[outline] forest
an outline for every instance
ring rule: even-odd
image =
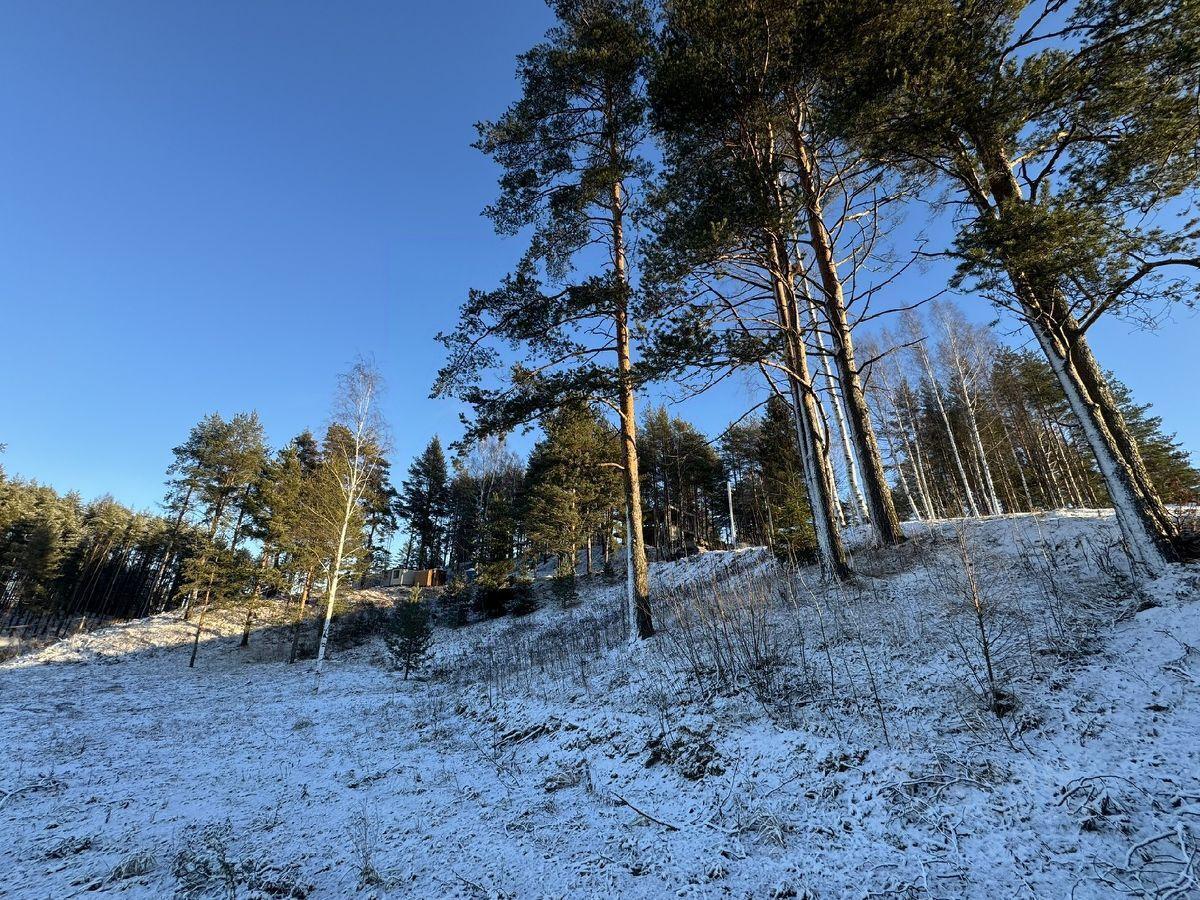
[[[824,748],[808,769],[839,786],[786,801],[831,805],[860,773],[860,809],[889,797],[923,839],[957,847],[963,818],[947,826],[956,790],[991,790],[1012,758],[975,753],[1025,754],[1050,727],[1076,728],[1094,691],[1166,717],[1164,753],[1185,776],[1197,759],[1185,745],[1197,681],[1194,609],[1200,556],[1200,468],[1173,428],[1092,347],[1097,322],[1167,331],[1200,301],[1200,10],[1192,0],[924,0],[900,4],[878,0],[548,0],[556,24],[516,60],[515,100],[476,126],[476,148],[496,167],[498,190],[479,204],[513,258],[509,273],[462,296],[428,298],[456,314],[437,340],[443,363],[419,388],[461,411],[461,433],[431,434],[415,459],[395,459],[381,365],[359,356],[336,382],[323,426],[272,442],[247,391],[246,412],[204,414],[172,450],[159,507],[139,512],[108,496],[90,501],[0,469],[0,633],[24,653],[71,644],[116,623],[171,623],[178,670],[226,666],[221,640],[310,674],[333,695],[356,689],[355,649],[380,636],[393,669],[425,695],[372,708],[435,742],[474,727],[466,753],[497,786],[487,809],[503,809],[515,790],[551,818],[550,793],[579,787],[674,850],[619,882],[561,882],[560,888],[654,896],[698,843],[711,857],[690,884],[715,882],[751,853],[706,843],[747,836],[785,852],[796,831],[767,799],[795,781],[781,765],[770,792],[741,791],[726,744],[758,712],[782,761],[785,734]],[[1200,889],[1195,785],[1144,802],[1143,770],[1124,767],[1116,701],[1062,741],[1083,749],[1095,735],[1125,773],[1045,788],[1037,809],[1069,811],[1116,862],[1088,870],[1095,896],[1188,897]],[[727,774],[731,785],[703,823],[658,784],[658,812],[624,795],[644,757],[699,787]],[[1153,691],[1097,674],[1102,632],[1119,626],[1144,629],[1121,653],[1175,653],[1155,663]],[[872,897],[986,896],[1017,881],[975,882],[959,847],[953,875],[899,875]],[[360,890],[401,891],[371,860],[384,842],[366,811],[348,825]],[[687,419],[689,401],[744,382],[754,397],[707,431]],[[1073,848],[1043,853],[1028,840],[1015,849],[1042,860],[1029,897],[1069,886],[1046,871],[1083,871]],[[288,713],[271,726],[320,737],[321,713],[261,686]],[[600,784],[577,728],[636,766]],[[532,896],[528,881],[502,892],[502,873],[442,884],[467,896]],[[397,771],[383,749],[338,777],[356,789]],[[889,770],[917,757],[927,725],[948,748],[920,774]],[[439,570],[436,588],[392,589],[395,570]],[[912,710],[926,677],[950,698],[934,712]],[[853,832],[851,812],[808,833],[817,842]],[[638,689],[609,722],[587,704]],[[1156,753],[1159,724],[1136,719],[1139,752]],[[250,875],[226,875],[232,895],[261,887]],[[1163,613],[1160,642],[1135,617]],[[639,892],[629,880],[652,870],[664,881]],[[930,726],[967,695],[971,712]],[[632,720],[657,736],[630,747]],[[520,752],[560,738],[538,761]],[[1188,379],[1192,360],[1163,360]],[[818,897],[787,886],[769,897]],[[912,833],[887,838],[902,854]],[[1017,529],[1047,522],[1036,539]]]
[[[330,427],[320,442],[307,430],[276,451],[269,448],[256,413],[204,416],[174,450],[161,513],[133,512],[108,496],[89,503],[30,481],[0,477],[4,622],[27,639],[59,637],[109,622],[177,609],[199,620],[212,604],[244,611],[247,642],[259,607],[286,601],[302,617],[315,587],[336,606],[334,571],[343,583],[363,585],[391,568],[439,569],[503,591],[531,579],[541,563],[555,559],[555,574],[568,580],[624,570],[625,520],[619,432],[593,403],[581,398],[538,417],[540,437],[524,461],[498,438],[483,438],[449,458],[437,435],[394,486],[381,422],[368,409],[360,438],[354,412]],[[1103,477],[1046,361],[1029,350],[1013,350],[983,326],[971,325],[955,305],[934,301],[929,316],[905,315],[903,335],[885,333],[874,339],[896,347],[872,364],[868,411],[898,516],[914,522],[1059,509],[1093,509],[1111,505]],[[774,395],[712,439],[663,407],[648,409],[638,424],[636,445],[643,527],[649,560],[669,560],[733,545],[764,546],[793,565],[818,561],[818,547],[793,409],[784,396]],[[1110,388],[1162,500],[1183,522],[1200,495],[1200,473],[1155,415],[1110,374]],[[820,431],[828,440],[834,528],[870,526],[870,511],[835,375],[825,371],[813,387],[820,401]],[[341,387],[361,393],[378,390],[378,373],[360,365]],[[347,507],[350,536],[338,541]]]
[[[501,286],[471,292],[457,328],[440,336],[448,355],[433,390],[470,410],[451,464],[436,436],[397,488],[390,481],[385,429],[369,399],[381,376],[360,364],[340,390],[341,411],[321,442],[307,431],[274,452],[253,413],[203,419],[176,449],[161,513],[135,513],[106,498],[89,504],[29,483],[3,482],[3,599],[10,627],[60,635],[91,617],[126,616],[219,603],[245,606],[248,629],[260,599],[295,598],[302,609],[316,584],[334,609],[338,584],[395,566],[477,572],[499,587],[527,578],[532,560],[554,555],[564,576],[581,549],[588,573],[628,550],[640,635],[654,633],[646,563],[741,541],[763,545],[843,579],[852,574],[840,529],[863,523],[882,546],[904,541],[899,522],[1059,508],[1113,507],[1133,569],[1147,576],[1196,553],[1195,538],[1173,511],[1196,500],[1200,476],[1159,420],[1090,351],[1088,331],[1103,316],[1153,325],[1196,300],[1196,70],[1169,62],[1194,50],[1195,19],[1186,3],[1131,7],[1117,0],[1033,8],[920,4],[903,14],[887,4],[844,10],[817,4],[670,2],[657,9],[633,1],[553,3],[559,24],[517,64],[522,97],[479,130],[477,147],[500,166],[500,195],[485,211],[501,235],[517,235],[529,245]],[[638,410],[639,395],[667,383],[691,397],[743,371],[757,372],[767,397],[753,410],[731,410],[723,433],[704,435],[664,407]],[[931,253],[904,225],[927,212],[952,228],[952,244]],[[915,296],[907,279],[937,257],[948,279]],[[506,434],[535,426],[542,437],[525,461],[506,448]]]

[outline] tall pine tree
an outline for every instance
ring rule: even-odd
[[[551,0],[558,24],[518,61],[523,94],[497,121],[480,124],[478,147],[503,166],[500,197],[487,211],[499,232],[510,235],[531,226],[532,242],[517,268],[496,291],[474,291],[462,310],[460,326],[442,339],[451,357],[439,376],[435,393],[457,395],[474,406],[476,434],[499,433],[532,421],[567,400],[600,401],[612,406],[618,416],[632,549],[634,608],[638,636],[649,637],[654,631],[644,544],[636,435],[635,376],[631,333],[633,306],[629,233],[631,195],[648,169],[639,152],[645,136],[643,81],[652,38],[651,18],[642,0]],[[482,387],[482,371],[501,361],[494,343],[521,349],[523,358],[501,388]],[[575,272],[575,265],[595,262],[597,273],[585,278]],[[586,250],[599,247],[599,261]]]

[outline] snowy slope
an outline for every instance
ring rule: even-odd
[[[316,696],[311,665],[275,662],[269,645],[239,650],[236,621],[202,646],[197,669],[186,669],[191,628],[167,615],[77,638],[1,666],[0,896],[57,898],[81,894],[253,896],[536,897],[1075,897],[1197,895],[1200,785],[1200,571],[1183,569],[1137,594],[1122,580],[1110,520],[1092,514],[990,518],[968,525],[909,526],[912,539],[900,552],[855,551],[860,581],[840,591],[821,586],[812,571],[785,580],[762,550],[710,554],[653,569],[664,634],[636,647],[624,640],[622,584],[586,587],[580,607],[439,632],[429,678],[406,681],[385,667],[381,648],[372,644],[334,659]],[[989,712],[979,635],[987,635],[1004,718]],[[706,655],[704,622],[723,624],[739,649]],[[981,633],[967,591],[969,569],[987,622]]]

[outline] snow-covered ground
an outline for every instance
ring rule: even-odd
[[[60,898],[83,894],[340,897],[1067,897],[1200,895],[1200,569],[1182,569],[1137,593],[1123,579],[1111,521],[1095,514],[1056,514],[909,527],[913,539],[901,551],[873,552],[858,535],[858,582],[840,590],[821,586],[812,571],[785,579],[762,550],[716,553],[653,567],[662,634],[638,646],[624,640],[624,582],[584,587],[580,606],[562,612],[549,601],[533,615],[437,632],[436,653],[423,678],[406,681],[386,666],[383,646],[371,643],[333,659],[316,695],[312,666],[275,661],[282,636],[255,634],[250,649],[238,649],[239,623],[230,619],[203,644],[196,669],[186,668],[192,629],[167,615],[72,639],[0,666],[0,896]]]

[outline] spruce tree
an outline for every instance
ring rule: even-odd
[[[406,522],[413,550],[411,558],[405,562],[418,569],[435,568],[444,564],[445,525],[450,503],[449,476],[446,460],[439,438],[434,436],[421,454],[412,463],[399,492],[397,507],[399,514]]]
[[[384,639],[388,650],[397,666],[403,670],[403,676],[406,681],[411,673],[420,667],[427,658],[433,639],[431,616],[418,588],[414,588],[408,595],[397,600],[394,608],[384,621],[385,626]]]
[[[532,549],[557,555],[559,576],[574,575],[577,551],[582,547],[591,548],[591,538],[611,516],[613,508],[620,506],[618,458],[620,454],[617,437],[595,410],[584,404],[574,404],[562,408],[547,416],[543,423],[544,437],[531,452],[526,476],[525,529]]]
[[[774,395],[768,399],[760,430],[757,451],[770,517],[769,526],[772,531],[776,554],[794,563],[811,559],[815,554],[817,544],[804,483],[803,466],[796,438],[792,412],[784,398]]]

